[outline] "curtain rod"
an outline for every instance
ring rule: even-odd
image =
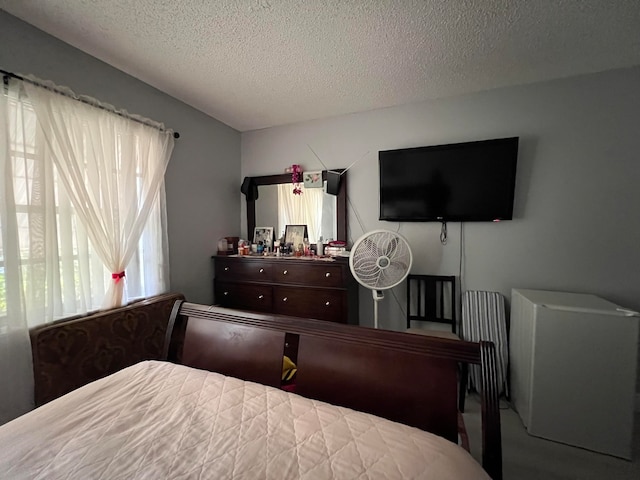
[[[102,106],[89,102],[85,100],[51,88],[38,83],[11,72],[0,69],[0,71],[3,75],[3,80],[6,85],[8,82],[8,76],[46,89],[47,89],[56,93],[81,102],[101,109],[113,113],[117,115],[137,122],[156,129],[163,131],[165,130],[136,118],[122,113],[116,110],[112,110]],[[176,139],[180,138],[180,134],[177,132],[173,132],[173,137]]]

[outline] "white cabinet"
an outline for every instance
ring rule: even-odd
[[[511,369],[511,397],[512,403],[530,434],[599,452],[630,459],[633,430],[638,344],[638,314],[593,295],[548,291],[512,289],[509,353]]]

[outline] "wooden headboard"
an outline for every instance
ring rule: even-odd
[[[265,315],[177,301],[170,317],[164,352],[165,359],[178,363],[276,387],[281,387],[283,354],[289,356],[297,365],[295,392],[303,396],[366,412],[429,431],[457,443],[457,372],[459,363],[481,364],[483,467],[493,479],[502,479],[501,439],[495,351],[491,342],[470,342],[381,330],[322,321],[275,315]]]

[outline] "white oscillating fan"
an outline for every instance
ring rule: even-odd
[[[355,242],[351,250],[349,261],[351,271],[357,281],[362,285],[372,290],[374,305],[374,326],[378,329],[378,302],[384,298],[383,290],[390,289],[401,283],[409,273],[412,263],[412,252],[406,239],[398,233],[385,230],[374,230],[363,235]]]

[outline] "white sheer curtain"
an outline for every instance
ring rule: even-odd
[[[305,188],[301,185],[302,194],[298,195],[293,194],[293,188],[291,184],[278,184],[278,220],[279,224],[283,230],[286,225],[296,225],[307,224],[310,243],[316,243],[321,233],[321,229],[323,202],[324,191],[320,188]]]
[[[31,350],[27,324],[26,292],[23,286],[22,255],[20,237],[21,227],[30,220],[29,209],[23,209],[20,201],[26,194],[26,182],[18,182],[14,189],[14,172],[23,179],[28,171],[39,176],[41,169],[25,168],[23,160],[33,151],[34,138],[25,134],[25,130],[34,125],[32,116],[19,105],[19,86],[14,82],[10,82],[0,96],[0,278],[0,424],[5,422],[29,410],[33,405],[33,388]],[[46,232],[47,222],[37,222],[42,225],[35,234],[34,245],[43,246],[43,239]],[[41,275],[36,276],[36,282],[46,277],[47,264],[43,263],[41,267]],[[39,206],[34,206],[34,210],[45,206],[39,200]],[[35,181],[36,188],[40,182]]]
[[[53,94],[47,89],[25,83],[26,92],[34,107],[40,128],[60,177],[82,224],[87,231],[93,247],[113,277],[102,305],[106,308],[123,304],[125,270],[135,252],[164,178],[164,174],[174,147],[172,134],[58,94]]]
[[[105,110],[11,78],[7,85],[0,85],[0,278],[0,425],[33,407],[33,386],[31,352],[28,329],[36,325],[118,304],[126,299],[148,296],[166,291],[168,287],[168,261],[163,176],[173,145],[172,133],[160,131]],[[126,286],[119,274],[126,270]]]

